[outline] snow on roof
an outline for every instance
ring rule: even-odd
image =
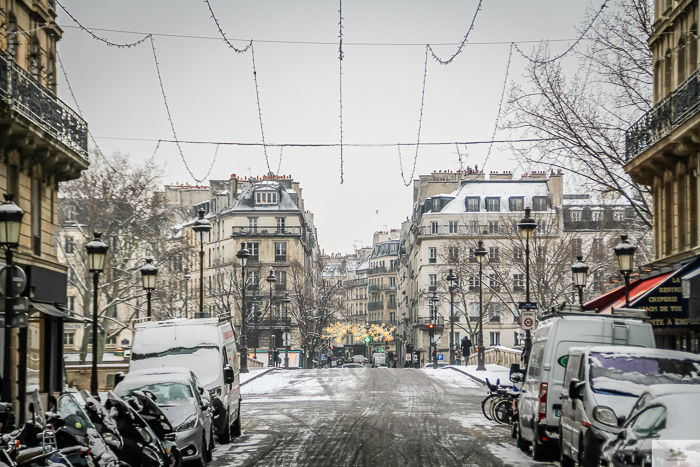
[[[693,360],[700,362],[700,355],[686,352],[664,349],[646,348],[636,347],[614,346],[590,346],[591,352],[596,352],[602,354],[607,358],[660,358],[686,360],[686,359]]]
[[[445,206],[440,212],[434,214],[447,214],[462,213],[466,212],[466,197],[493,198],[500,198],[500,212],[509,212],[509,198],[521,196],[525,198],[525,207],[530,207],[532,203],[532,197],[537,196],[549,196],[549,190],[546,179],[533,179],[531,180],[504,180],[470,181],[463,184],[454,192],[449,196],[454,196],[454,199]],[[479,211],[482,212],[492,213],[492,211]]]
[[[628,200],[624,199],[602,199],[598,198],[578,199],[567,199],[565,198],[562,204],[565,206],[631,206]]]
[[[281,185],[278,182],[270,180],[266,180],[247,187],[241,192],[234,206],[223,210],[222,214],[228,212],[273,211],[288,211],[301,212],[299,208],[290,195],[289,191],[285,189],[280,189]],[[255,191],[262,189],[266,190],[275,189],[279,195],[279,202],[275,204],[271,203],[267,204],[256,204],[255,199]]]

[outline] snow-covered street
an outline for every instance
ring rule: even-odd
[[[213,467],[232,466],[447,466],[514,466],[549,465],[535,462],[516,448],[507,428],[493,424],[483,417],[480,405],[487,389],[465,374],[451,369],[413,370],[379,368],[375,369],[336,369],[273,371],[248,382],[243,387],[243,435],[228,445],[218,445],[214,453]]]

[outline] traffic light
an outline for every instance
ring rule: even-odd
[[[365,342],[369,343],[371,341],[371,337],[370,336],[366,336],[364,339]]]
[[[383,352],[384,354],[385,350],[384,348],[380,348],[379,350],[382,354]]]
[[[389,342],[389,339],[387,338],[384,339],[385,342]]]
[[[330,350],[334,350],[334,347],[332,346],[331,345]]]
[[[429,329],[432,330],[434,329],[434,324],[432,323],[431,322],[428,326]]]

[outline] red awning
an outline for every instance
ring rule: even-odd
[[[625,285],[605,294],[585,304],[583,308],[586,310],[598,310],[598,313],[607,314],[612,314],[612,308],[619,308],[625,305]],[[642,297],[647,293],[663,282],[677,271],[671,272],[643,280],[638,280],[630,283],[630,304]]]

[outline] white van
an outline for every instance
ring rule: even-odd
[[[375,367],[386,366],[386,354],[384,353],[375,353],[372,355],[373,365]]]
[[[626,312],[610,315],[603,315],[592,313],[559,311],[547,316],[533,333],[531,352],[520,397],[517,436],[519,448],[524,449],[531,444],[533,448],[533,457],[538,461],[553,453],[559,452],[559,418],[562,406],[560,398],[562,390],[567,360],[570,348],[594,345],[621,345],[654,348],[655,342],[652,327],[642,321],[644,314],[643,310],[627,310]]]
[[[240,357],[237,351],[235,334],[229,321],[216,318],[204,318],[200,319],[174,319],[163,321],[152,321],[136,324],[129,370],[136,370],[171,367],[180,367],[192,370],[209,394],[214,412],[214,422],[219,442],[228,443],[232,435],[239,436],[241,432],[240,408],[241,404],[239,362]]]

